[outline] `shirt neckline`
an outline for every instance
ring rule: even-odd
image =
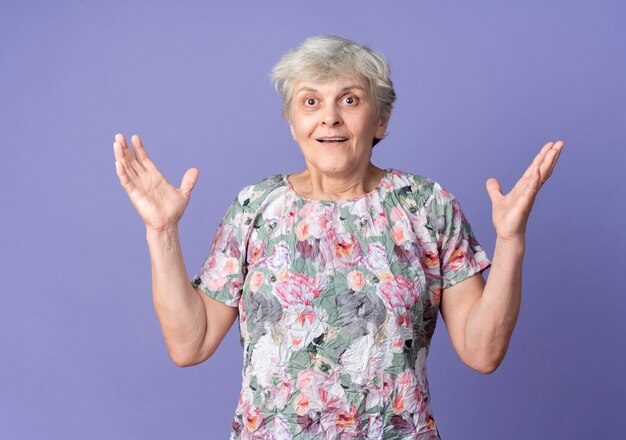
[[[380,193],[385,186],[386,183],[392,170],[389,168],[385,168],[382,176],[377,186],[371,191],[353,198],[332,200],[316,199],[309,198],[302,195],[295,191],[288,179],[289,174],[283,172],[282,177],[283,181],[286,186],[289,193],[297,199],[307,202],[315,202],[328,205],[341,204],[355,202],[367,197],[368,198]]]

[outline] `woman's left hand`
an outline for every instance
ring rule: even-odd
[[[498,179],[491,178],[486,181],[486,187],[492,203],[492,219],[498,238],[505,240],[525,240],[526,226],[535,198],[541,187],[551,175],[559,157],[564,141],[546,143],[521,178],[507,195],[503,195]]]

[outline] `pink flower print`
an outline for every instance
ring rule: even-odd
[[[347,276],[347,281],[348,287],[354,291],[361,291],[365,284],[365,277],[363,273],[357,270],[350,272]]]
[[[351,234],[337,234],[333,244],[334,261],[338,270],[347,271],[354,267],[361,259],[361,246],[354,236]]]
[[[409,312],[414,303],[418,301],[419,297],[419,292],[415,282],[410,281],[404,277],[400,276],[396,276],[390,281],[378,284],[381,298],[383,299],[389,311],[394,311],[402,313]]]
[[[299,241],[303,241],[307,240],[310,235],[310,231],[309,224],[305,221],[301,221],[296,227],[296,235]]]
[[[309,261],[316,261],[320,255],[320,249],[319,244],[317,239],[312,238],[304,241],[299,241],[296,245],[296,249],[300,254],[302,259]]]
[[[256,431],[259,427],[263,419],[260,413],[260,409],[256,407],[248,406],[244,408],[244,425],[248,432],[252,432]]]
[[[395,276],[391,281],[379,284],[378,293],[388,309],[390,315],[394,317],[394,324],[392,337],[392,347],[396,350],[401,350],[405,340],[412,339],[412,319],[411,308],[419,299],[419,291],[417,287],[417,282],[412,282],[401,276]]]
[[[408,231],[405,225],[399,222],[395,223],[391,231],[391,234],[395,244],[397,245],[401,245],[409,239]]]
[[[239,301],[238,304],[239,318],[242,324],[243,323],[247,320],[246,313],[245,301]],[[242,331],[246,332],[247,333],[245,326],[241,326]],[[244,334],[241,334],[242,338],[244,337]]]
[[[235,274],[239,271],[239,261],[235,258],[226,256],[225,254],[219,252],[211,255],[208,265],[202,269],[200,276],[203,282],[213,291],[218,291],[224,287],[228,280],[228,276]]]
[[[366,268],[370,271],[376,274],[389,271],[389,263],[386,250],[383,244],[376,242],[368,244],[367,255],[363,258],[363,262]]]
[[[254,272],[250,278],[250,288],[253,293],[256,293],[264,282],[264,277],[262,273],[257,271],[258,272]]]
[[[290,234],[297,220],[297,211],[293,209],[283,212],[281,218],[277,220],[279,228],[279,232],[281,235]]]
[[[313,384],[314,384],[316,380],[317,372],[311,369],[302,370],[298,375],[296,382],[296,387],[303,391],[309,391],[313,388]]]
[[[272,424],[271,428],[268,428],[266,432],[262,438],[264,440],[282,440],[291,438],[292,436],[289,423],[285,417],[280,414],[276,414],[272,419]]]
[[[319,414],[307,414],[305,411],[302,415],[298,413],[297,422],[300,428],[302,433],[305,433],[311,436],[311,438],[315,438],[320,432],[320,419]]]
[[[398,259],[402,263],[408,266],[416,266],[418,258],[417,251],[417,246],[410,241],[406,241],[402,246],[394,245],[394,254]]]
[[[428,268],[434,268],[439,266],[440,262],[437,252],[431,251],[424,251],[420,259],[422,265]]]
[[[255,264],[259,262],[263,258],[265,254],[266,246],[265,242],[261,240],[257,240],[250,243],[248,249],[248,264]]]
[[[308,413],[310,409],[309,400],[308,396],[300,392],[294,399],[293,404],[294,410],[299,416],[303,416]],[[300,424],[300,419],[299,422]]]
[[[397,414],[391,417],[391,423],[393,428],[392,432],[397,433],[403,435],[407,435],[414,434],[416,430],[416,427],[411,415],[405,412],[401,414]]]
[[[309,218],[316,214],[318,206],[314,203],[307,203],[302,206],[298,212],[298,217],[305,219]]]
[[[343,411],[336,412],[336,421],[337,425],[345,429],[348,428],[353,428],[353,429],[357,427],[357,410],[354,404],[350,404],[349,408]]]
[[[422,400],[422,396],[420,388],[418,386],[415,374],[412,370],[405,370],[398,375],[395,382],[396,395],[394,399],[393,408],[395,414],[400,414],[405,411],[412,413],[416,412]]]
[[[328,227],[328,219],[325,214],[325,209],[318,209],[319,207],[317,203],[307,203],[297,212],[300,219],[300,223],[296,228],[296,232],[298,239],[302,241],[311,235],[315,238],[320,238],[326,234]],[[307,226],[299,226],[302,222]]]
[[[405,411],[404,404],[404,398],[403,394],[398,393],[394,398],[392,402],[392,407],[394,414],[400,414]]]
[[[338,237],[335,243],[335,255],[339,258],[349,259],[351,255],[353,255],[355,248],[359,246],[355,241],[353,236],[345,236],[341,238]]]
[[[216,250],[223,251],[227,246],[228,241],[233,235],[232,231],[233,229],[232,225],[228,223],[222,223],[218,228],[214,236],[212,247]]]
[[[426,419],[426,425],[429,430],[435,430],[436,428],[436,424],[431,414],[427,414]]]
[[[467,241],[463,239],[462,246],[455,249],[450,254],[447,261],[444,265],[444,269],[450,269],[455,272],[464,267],[467,256],[466,249]]]
[[[280,281],[275,284],[275,290],[284,307],[289,305],[300,304],[310,305],[313,300],[318,297],[323,287],[319,283],[321,278],[316,275],[313,279],[309,279],[306,275],[295,273],[289,273],[285,280]]]
[[[441,286],[439,285],[433,285],[428,289],[429,293],[429,297],[430,301],[433,306],[437,307],[440,305],[441,293]]]
[[[375,226],[377,230],[382,231],[389,223],[385,212],[384,211],[380,211],[377,215],[373,217],[374,223]]]
[[[383,438],[384,431],[383,430],[383,418],[382,414],[373,414],[368,417],[365,428],[363,434],[363,439],[374,439],[378,440]]]
[[[382,188],[386,189],[388,191],[393,189],[393,181],[389,179],[390,180],[385,180],[382,185]]]
[[[285,270],[289,267],[290,256],[290,252],[289,247],[286,242],[282,241],[274,246],[272,250],[272,254],[267,260],[266,264],[268,269],[275,273]]]
[[[388,373],[381,371],[375,371],[368,383],[367,388],[369,392],[366,402],[366,410],[385,404],[392,392],[393,388],[393,381]]]
[[[280,378],[276,378],[272,381],[275,383],[275,395],[273,405],[274,409],[275,408],[281,409],[285,407],[292,393],[293,388],[294,384],[290,376],[286,374],[282,374]]]
[[[302,395],[307,397],[307,400],[300,398],[300,405],[303,412],[306,405],[309,411],[319,411],[332,412],[341,406],[342,400],[345,395],[344,391],[340,384],[338,373],[336,371],[330,374],[327,374],[313,368],[309,368],[300,372],[296,380],[296,388]]]
[[[289,313],[283,317],[283,323],[285,330],[285,339],[290,345],[292,349],[301,349],[306,347],[316,338],[324,333],[325,325],[327,318],[327,312],[323,309],[317,309],[309,305],[301,304],[293,304],[289,306]]]
[[[394,206],[391,211],[390,217],[391,221],[395,223],[404,221],[407,218],[406,213],[402,207],[400,206]]]

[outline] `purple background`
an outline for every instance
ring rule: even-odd
[[[115,176],[112,142],[115,132],[139,133],[158,167],[177,185],[188,166],[200,167],[200,179],[179,229],[190,277],[202,265],[218,221],[240,187],[273,173],[299,171],[304,163],[280,113],[280,101],[267,80],[270,69],[282,54],[313,34],[338,34],[372,46],[390,58],[398,98],[387,138],[375,149],[374,163],[432,177],[459,198],[480,242],[493,257],[494,234],[484,180],[494,175],[508,191],[545,141],[564,139],[567,143],[555,173],[538,198],[528,228],[522,308],[508,354],[497,372],[485,377],[463,365],[454,352],[441,319],[436,330],[428,363],[434,416],[444,439],[615,438],[622,434],[626,399],[626,334],[623,323],[626,299],[623,279],[626,121],[626,6],[622,0],[445,1],[381,2],[343,1],[289,2],[125,2],[0,0],[0,187],[2,192],[0,284],[0,438],[13,439],[202,439],[227,437],[240,386],[242,355],[235,326],[213,358],[198,367],[180,369],[170,361],[152,305],[149,256],[142,224]]]

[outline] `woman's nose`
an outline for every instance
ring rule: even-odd
[[[325,108],[322,117],[322,126],[332,127],[337,126],[342,124],[342,120],[338,111],[336,107],[331,105]]]

